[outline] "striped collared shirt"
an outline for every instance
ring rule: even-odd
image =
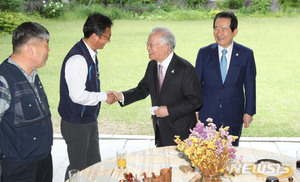
[[[5,78],[1,75],[0,76],[0,123],[2,119],[2,117],[5,112],[10,106],[11,96],[8,84]],[[36,93],[37,97],[39,97],[39,96],[37,89],[34,83],[36,75],[38,74],[38,71],[36,70],[32,71],[31,75],[29,75],[16,63],[10,58],[8,58],[8,63],[12,64],[18,67],[27,79]],[[41,98],[37,98],[39,99]]]

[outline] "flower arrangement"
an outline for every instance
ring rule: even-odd
[[[211,118],[207,118],[208,126],[204,126],[204,123],[198,122],[191,132],[188,138],[183,141],[178,137],[180,136],[175,136],[175,142],[178,144],[177,147],[179,150],[184,152],[188,156],[192,163],[192,165],[198,167],[202,174],[207,175],[216,176],[226,172],[226,168],[230,158],[235,159],[236,149],[232,146],[232,142],[236,140],[239,137],[235,136],[229,135],[229,126],[223,128],[223,126],[219,128],[219,131],[216,131],[216,125],[213,123]]]

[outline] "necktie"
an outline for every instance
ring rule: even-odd
[[[159,73],[158,77],[159,89],[159,93],[160,93],[164,78],[163,76],[163,72],[162,69],[163,71],[163,66],[159,64]],[[157,119],[157,124],[159,127],[159,119]]]
[[[163,71],[163,66],[161,65],[159,65],[159,76],[158,80],[159,86],[159,93],[160,93],[164,78],[163,76],[163,72],[162,69]]]
[[[227,71],[227,60],[226,56],[227,50],[225,49],[222,50],[222,55],[221,60],[220,67],[222,79],[223,84],[224,82],[226,77]]]

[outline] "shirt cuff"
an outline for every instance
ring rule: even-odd
[[[107,99],[107,93],[105,92],[100,92],[98,95],[98,101],[103,102],[105,102]]]
[[[122,92],[121,91],[122,97],[124,99],[120,100],[118,101],[123,105],[124,105],[125,99],[125,98]]]

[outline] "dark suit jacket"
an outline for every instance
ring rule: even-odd
[[[158,80],[157,61],[151,60],[148,65],[145,75],[139,83],[137,87],[121,93],[125,96],[124,106],[145,98],[150,94],[152,103],[152,106],[167,106],[169,114],[169,116],[163,118],[159,118],[159,128],[161,140],[164,146],[175,145],[174,138],[175,135],[179,135],[181,139],[186,139],[190,133],[189,129],[191,129],[195,126],[196,122],[195,112],[202,106],[202,91],[200,83],[197,77],[197,74],[193,66],[187,61],[181,58],[174,53],[173,57],[168,67],[161,90],[160,94],[158,94]],[[156,123],[158,118],[156,116],[152,116],[154,130],[156,135]],[[157,135],[156,137],[155,136],[157,142]]]
[[[212,118],[215,123],[219,123],[220,125],[235,127],[242,127],[243,121],[243,114],[246,113],[254,115],[256,111],[256,70],[254,58],[252,50],[234,42],[233,47],[230,64],[224,84],[222,83],[219,60],[218,49],[218,44],[216,43],[207,46],[199,50],[196,62],[196,70],[202,86],[203,92],[203,105],[199,113],[199,119],[205,123],[207,118]]]

